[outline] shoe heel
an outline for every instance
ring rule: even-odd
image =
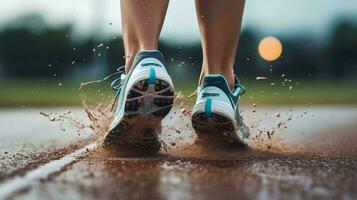
[[[196,104],[193,109],[192,121],[192,125],[197,134],[199,138],[210,136],[217,137],[217,139],[222,139],[225,141],[231,141],[229,142],[237,141],[238,139],[236,132],[237,131],[233,120],[228,117],[221,114],[214,109],[213,108],[213,104],[219,104],[219,102],[214,102],[216,101],[209,98]]]
[[[130,116],[145,115],[151,115],[162,118],[166,116],[170,111],[172,107],[174,100],[174,91],[172,87],[169,83],[163,80],[159,79],[154,80],[150,79],[143,80],[138,82],[133,86],[129,92],[128,98],[126,104],[125,113]]]

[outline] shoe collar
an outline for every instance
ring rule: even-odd
[[[239,81],[237,77],[235,75],[235,84],[233,89],[231,89],[226,78],[222,75],[218,74],[212,74],[208,75],[205,75],[201,83],[198,88],[198,92],[203,88],[210,86],[214,86],[219,88],[225,92],[225,93],[230,95],[231,96],[235,99],[236,99],[245,92],[245,88],[242,86],[241,86]]]

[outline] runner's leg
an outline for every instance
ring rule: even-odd
[[[225,76],[232,89],[234,85],[234,79],[233,68],[238,42],[245,0],[196,0],[196,10],[200,29],[203,52],[203,63],[200,81],[204,75],[211,74],[220,74]]]
[[[123,39],[125,51],[125,69],[127,73],[131,66],[135,56],[138,51],[143,50],[154,50],[158,48],[158,43],[159,37],[166,13],[169,1],[167,0],[121,0],[121,10],[123,33]]]

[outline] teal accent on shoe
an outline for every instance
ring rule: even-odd
[[[237,87],[233,93],[234,96],[238,96],[241,92],[241,87]]]
[[[154,68],[150,68],[149,75],[149,84],[153,85],[154,84],[156,83],[156,74]]]
[[[205,109],[205,113],[207,118],[210,118],[212,115],[212,100],[213,99],[209,98],[207,100],[206,98]]]

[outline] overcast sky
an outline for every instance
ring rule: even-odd
[[[316,36],[323,35],[330,28],[332,23],[339,17],[347,16],[357,19],[357,0],[271,0],[267,1],[259,0],[247,0],[245,10],[243,22],[243,27],[252,26],[258,28],[263,34],[274,35],[288,34],[292,35],[300,33],[312,33]],[[44,16],[48,22],[54,25],[62,24],[68,22],[74,23],[76,28],[76,33],[87,34],[93,33],[93,30],[99,29],[104,34],[120,34],[121,27],[120,16],[120,0],[0,0],[0,28],[19,16],[34,13],[38,13]],[[175,38],[177,42],[198,39],[198,29],[193,0],[171,0],[166,20],[164,26],[162,34],[163,38]],[[109,26],[110,21],[113,25]]]

